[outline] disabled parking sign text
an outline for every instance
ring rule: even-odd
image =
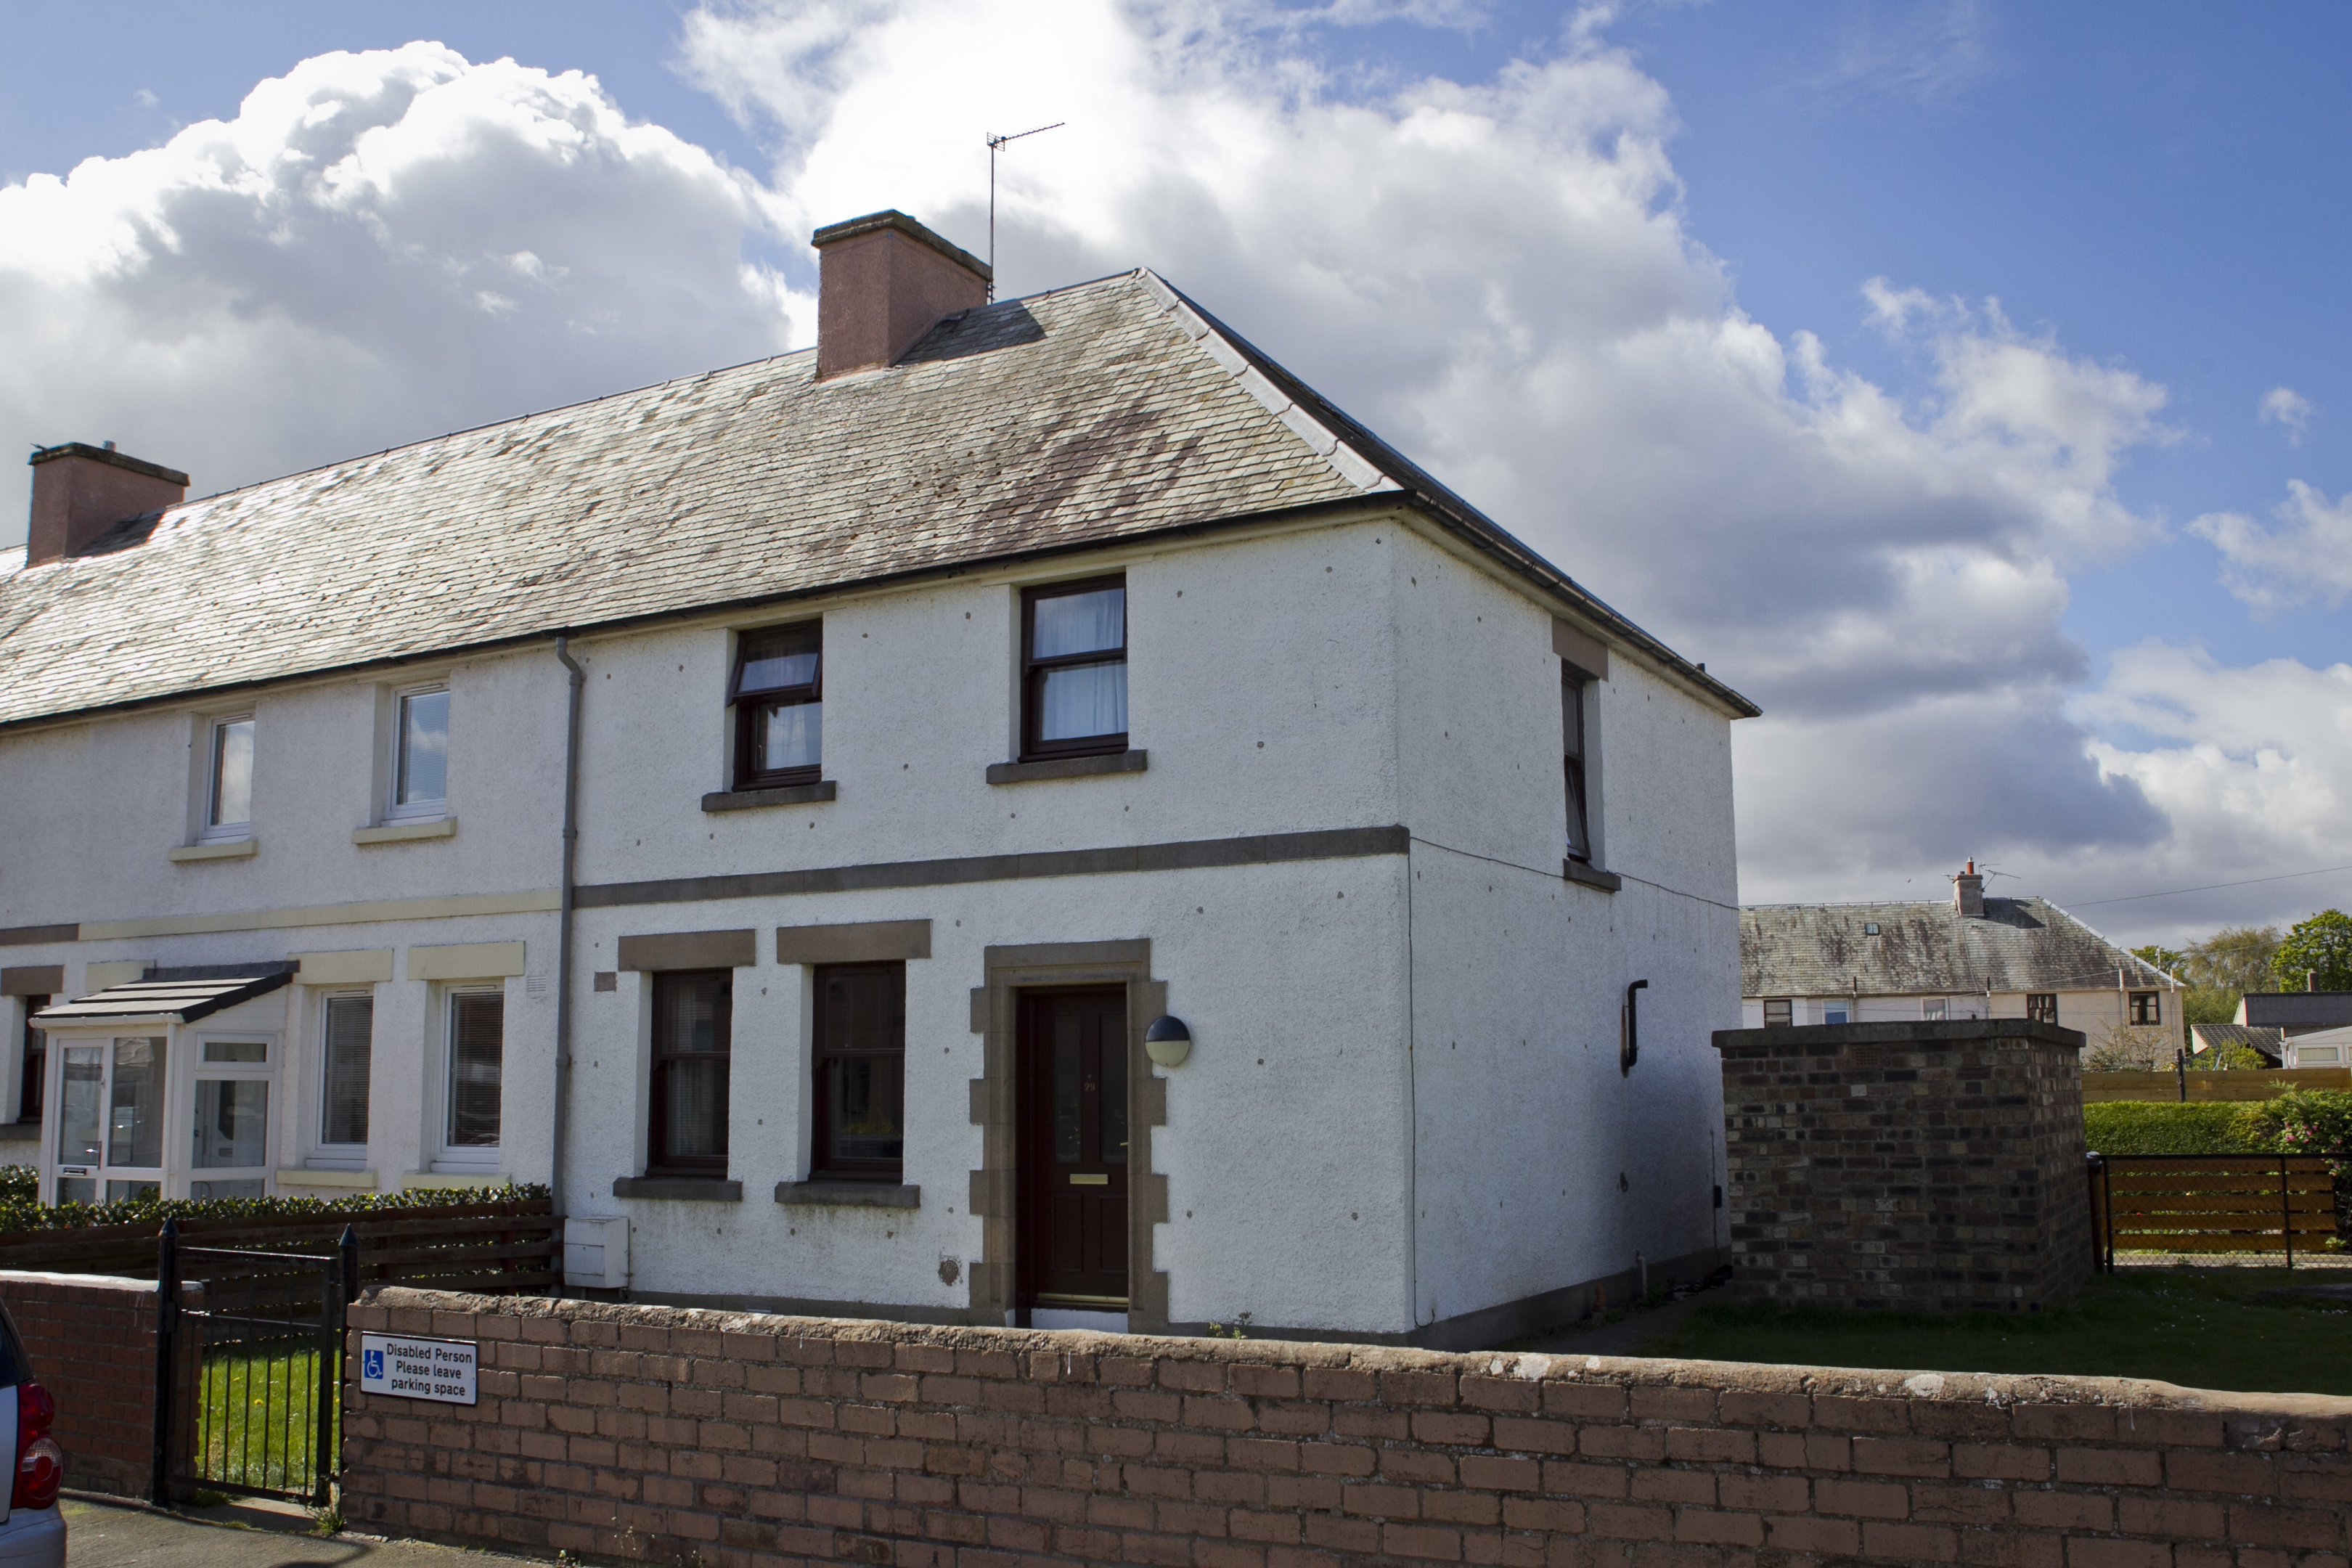
[[[478,1344],[474,1342],[364,1333],[361,1336],[361,1392],[470,1405],[477,1404]]]

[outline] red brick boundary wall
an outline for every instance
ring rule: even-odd
[[[465,1408],[360,1394],[357,1353],[346,1357],[344,1511],[362,1528],[525,1551],[707,1568],[780,1568],[810,1561],[976,1568],[1075,1562],[1282,1568],[1402,1561],[1553,1565],[1949,1562],[2026,1568],[2346,1568],[2352,1500],[2352,1399],[2209,1394],[2123,1380],[1948,1375],[922,1326],[383,1289],[352,1309],[352,1328],[478,1340],[480,1404]]]
[[[0,1270],[0,1294],[26,1346],[36,1379],[53,1395],[57,1413],[53,1434],[67,1454],[66,1484],[69,1489],[142,1498],[149,1494],[152,1476],[156,1302],[155,1283],[105,1276],[51,1274]]]

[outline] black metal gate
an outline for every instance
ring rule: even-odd
[[[332,1253],[305,1254],[181,1246],[175,1224],[167,1220],[160,1240],[153,1489],[159,1505],[196,1489],[278,1498],[325,1507],[339,1467],[340,1395],[345,1305],[356,1295],[358,1238],[349,1226]]]

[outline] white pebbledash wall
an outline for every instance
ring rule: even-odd
[[[1678,1262],[1687,1274],[1720,1242],[1721,1098],[1709,1035],[1740,1017],[1727,714],[1620,648],[1595,699],[1596,820],[1616,893],[1563,879],[1559,671],[1549,611],[1415,521],[1389,517],[1191,542],[574,642],[585,671],[578,879],[592,884],[1404,824],[1409,855],[842,893],[589,908],[578,913],[566,1212],[628,1217],[634,1288],[665,1296],[831,1303],[948,1316],[968,1310],[982,1227],[968,1203],[982,1138],[969,1111],[982,1058],[970,1004],[988,945],[1150,938],[1152,973],[1196,1037],[1151,1144],[1170,1200],[1145,1267],[1168,1272],[1171,1319],[1386,1336]],[[371,817],[382,680],[316,680],[260,698],[252,858],[173,865],[163,851],[190,837],[192,709],[98,720],[1,739],[2,925],[83,920],[84,941],[0,952],[7,964],[64,963],[77,989],[90,961],[221,963],[331,950],[396,949],[404,966],[378,986],[371,1166],[383,1187],[426,1165],[436,986],[402,977],[416,945],[520,940],[529,974],[509,977],[504,1172],[524,1181],[548,1175],[554,1004],[528,976],[552,975],[565,691],[562,669],[546,646],[452,664],[451,838],[361,848],[349,837]],[[929,919],[932,956],[908,963],[908,1158],[917,1209],[784,1206],[770,1190],[808,1172],[809,970],[776,963],[776,926]],[[643,1173],[650,989],[632,972],[596,992],[625,935],[751,927],[759,962],[735,977],[730,1175],[744,1184],[740,1204],[614,1196],[614,1181]],[[1150,756],[1142,773],[991,786],[983,770],[1014,755],[1020,586],[1117,569],[1128,575],[1131,743]],[[699,797],[728,786],[725,693],[735,628],[824,616],[826,803],[706,814]],[[317,987],[291,991],[278,1163],[299,1166],[316,1122]],[[398,921],[282,913],[317,905],[508,896],[515,912],[452,914],[412,904]],[[1620,1000],[1641,978],[1641,1061],[1620,1073]]]

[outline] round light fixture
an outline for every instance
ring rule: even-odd
[[[1183,1021],[1172,1016],[1162,1016],[1152,1022],[1147,1028],[1145,1038],[1146,1050],[1151,1061],[1160,1067],[1171,1069],[1180,1066],[1189,1058],[1192,1045],[1191,1031]]]

